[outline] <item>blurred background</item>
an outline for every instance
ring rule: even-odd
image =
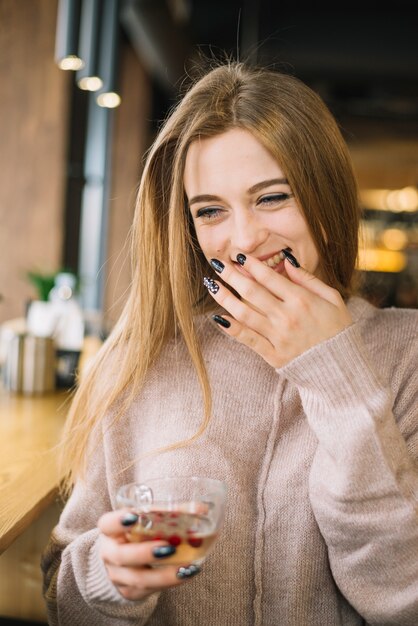
[[[380,2],[300,2],[293,0],[91,0],[85,3],[53,0],[0,0],[0,69],[2,89],[0,128],[0,322],[24,315],[30,301],[39,297],[39,289],[27,272],[49,279],[63,268],[75,273],[87,323],[109,329],[121,310],[130,280],[129,252],[126,245],[143,157],[168,110],[177,100],[189,74],[212,58],[237,57],[281,69],[301,78],[322,96],[338,120],[350,148],[361,190],[364,219],[359,265],[364,295],[380,306],[418,307],[418,40],[413,12],[416,2],[399,1],[385,9]],[[62,69],[64,53],[84,58],[85,68],[77,71]],[[99,81],[79,87],[89,74]],[[77,40],[78,50],[71,50],[71,40]]]

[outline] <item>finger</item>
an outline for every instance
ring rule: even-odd
[[[205,278],[204,283],[208,290],[219,305],[231,314],[235,320],[239,321],[242,325],[247,326],[260,335],[265,335],[265,328],[267,321],[266,316],[258,310],[249,305],[246,301],[240,300],[225,287],[213,279]],[[255,285],[255,281],[250,281]]]
[[[137,514],[127,509],[122,509],[120,510],[108,512],[101,516],[97,524],[100,531],[106,535],[115,537],[119,535],[125,535],[130,528],[137,523],[139,518]]]
[[[266,263],[261,261],[255,257],[248,255],[238,254],[236,258],[240,261],[235,264],[221,264],[223,267],[221,272],[218,263],[210,262],[214,268],[218,273],[222,273],[222,279],[225,280],[235,288],[235,283],[243,286],[236,289],[246,299],[251,300],[252,289],[254,289],[254,280],[263,290],[256,290],[260,295],[264,295],[264,303],[267,307],[272,300],[272,296],[275,296],[274,301],[277,299],[282,299],[286,292],[292,293],[294,286],[285,274],[285,260],[282,251],[279,256],[281,260],[272,268]]]
[[[184,584],[184,581],[193,577],[201,571],[199,567],[195,565],[184,567],[172,566],[152,569],[142,568],[107,567],[107,571],[110,579],[114,585],[118,588],[120,594],[127,599],[134,600],[142,599],[153,593]]]
[[[270,268],[256,259],[254,259],[261,267],[265,271],[260,274],[262,280],[259,280],[248,271],[245,276],[242,270],[237,268],[237,264],[227,263],[220,263],[214,258],[211,262],[213,268],[222,276],[222,280],[233,288],[240,295],[242,299],[251,304],[257,311],[262,312],[267,310],[275,305],[275,299],[272,294],[269,283],[275,276],[275,272]]]
[[[155,541],[133,542],[119,543],[109,536],[102,535],[99,548],[99,552],[102,559],[106,564],[111,565],[130,567],[134,567],[147,565],[160,564],[167,562],[176,554],[176,548],[163,541]]]
[[[310,292],[328,301],[333,304],[339,304],[342,300],[339,292],[328,285],[301,266],[296,258],[286,249],[279,254],[283,257],[282,263],[278,265],[277,270],[273,270],[257,259],[249,255],[244,259],[244,267],[257,281],[264,284],[268,284],[270,291],[277,297],[285,301],[296,294],[295,286],[301,286],[305,288]],[[279,272],[285,270],[287,277]]]
[[[244,326],[235,320],[224,315],[214,315],[213,318],[216,323],[229,335],[239,342],[255,351],[258,354],[268,363],[274,367],[278,366],[279,361],[272,345],[266,338]],[[222,323],[226,321],[229,325]]]
[[[113,583],[122,586],[135,587],[142,590],[145,594],[157,591],[161,589],[181,584],[181,579],[176,575],[180,567],[172,565],[159,568],[155,568],[112,566],[108,567],[107,569]]]
[[[286,272],[290,280],[295,284],[303,287],[312,293],[322,298],[335,305],[342,303],[342,298],[338,291],[328,285],[301,266],[297,267],[295,266],[286,259]]]

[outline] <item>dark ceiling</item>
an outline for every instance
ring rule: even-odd
[[[386,125],[387,131],[401,137],[413,133],[418,137],[418,38],[415,14],[416,1],[398,1],[383,9],[381,2],[337,1],[333,3],[283,0],[124,0],[122,21],[128,36],[140,56],[163,89],[174,98],[184,75],[184,70],[200,60],[200,56],[221,58],[224,53],[289,72],[299,77],[319,92],[339,119],[355,132],[356,126],[366,126],[371,134],[376,122]]]

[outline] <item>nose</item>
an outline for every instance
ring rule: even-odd
[[[236,212],[233,227],[230,239],[232,248],[231,252],[234,260],[238,252],[252,253],[265,242],[270,232],[255,214],[248,210]]]

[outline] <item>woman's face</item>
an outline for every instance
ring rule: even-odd
[[[237,253],[250,254],[265,262],[279,273],[285,273],[284,264],[277,255],[284,248],[288,248],[309,272],[318,275],[319,257],[305,220],[281,169],[270,153],[249,131],[236,128],[212,138],[198,140],[192,143],[187,153],[184,178],[185,189],[200,246],[207,260],[214,258],[235,263],[237,268],[245,274],[245,269],[235,262]]]

